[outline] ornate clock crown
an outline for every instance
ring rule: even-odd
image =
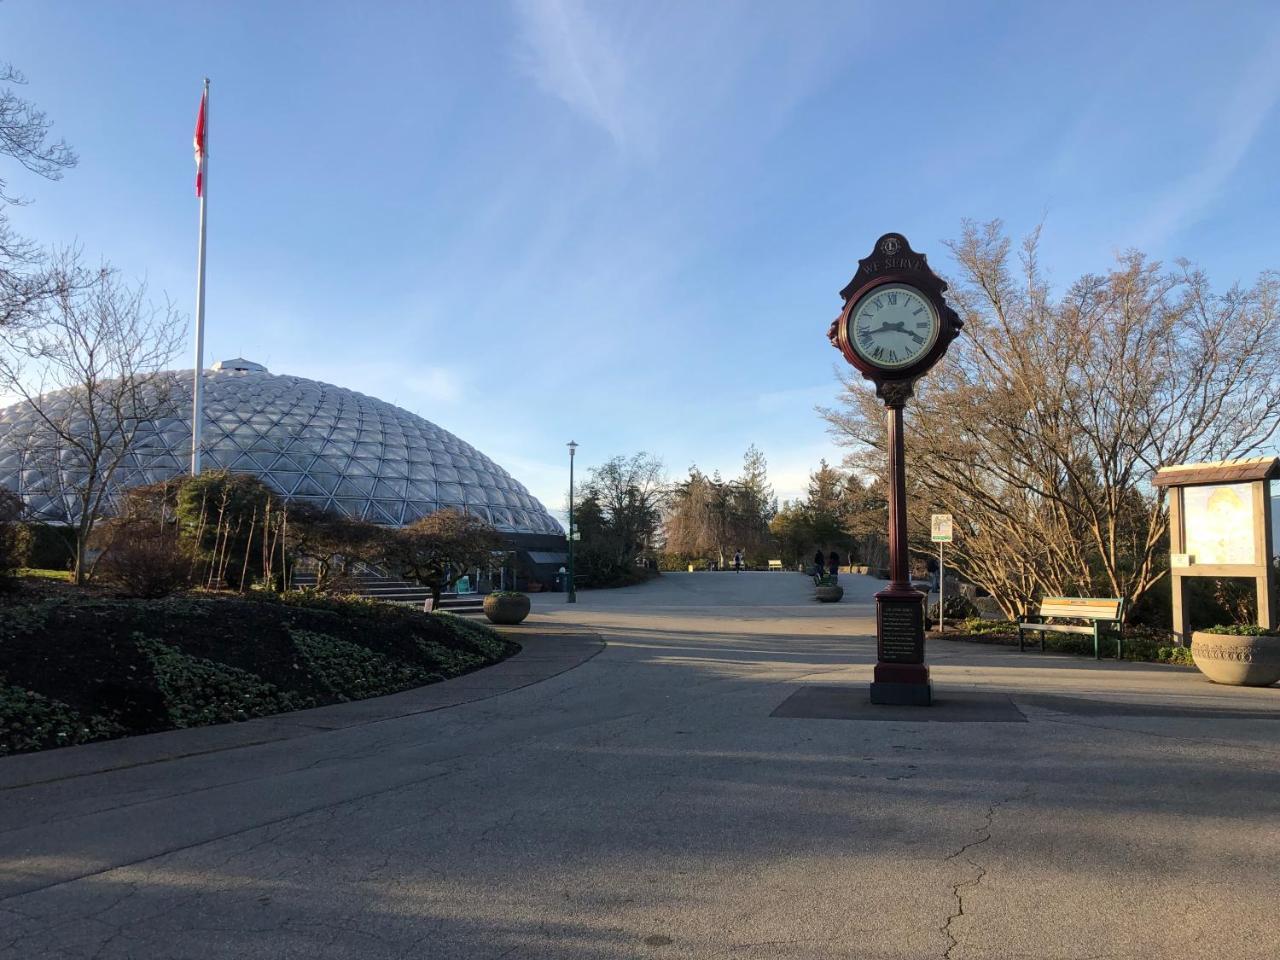
[[[876,382],[896,380],[913,381],[934,366],[961,330],[963,323],[943,297],[947,284],[931,270],[924,255],[913,250],[906,237],[900,233],[890,232],[878,237],[869,256],[860,260],[857,272],[840,294],[845,303],[841,313],[828,329],[828,338],[849,363],[861,370],[863,376]],[[880,367],[874,362],[859,356],[857,346],[852,342],[848,328],[852,311],[858,301],[878,286],[895,282],[914,289],[934,309],[939,326],[934,341],[917,360],[895,368]],[[894,401],[898,399],[900,391],[894,394]]]

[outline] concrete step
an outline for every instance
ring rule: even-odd
[[[484,618],[483,601],[448,601],[442,600],[441,605],[435,609],[440,612],[446,612],[454,615],[478,618]],[[414,609],[422,609],[423,602],[416,600],[389,600],[385,602]]]
[[[353,578],[358,594],[370,599],[420,609],[431,595],[431,589],[409,581],[365,575],[360,575]],[[437,609],[457,615],[471,617],[483,617],[483,596],[476,594],[459,595],[455,593],[444,593]],[[295,588],[314,588],[316,577],[310,574],[296,575],[293,581]]]

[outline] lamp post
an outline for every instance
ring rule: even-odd
[[[577,446],[576,442],[570,441],[567,445],[569,449],[570,463],[569,516],[568,514],[569,530],[568,543],[569,547],[568,570],[568,582],[567,603],[576,603],[576,592],[574,578],[574,548],[575,530],[573,508],[574,510],[574,458]]]

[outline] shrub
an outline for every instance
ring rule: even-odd
[[[1205,633],[1225,635],[1248,636],[1278,636],[1277,631],[1254,624],[1238,624],[1215,625],[1199,631]]]
[[[0,580],[8,579],[22,563],[19,554],[19,528],[16,521],[23,511],[23,500],[6,488],[0,487]]]
[[[18,566],[51,570],[70,570],[74,561],[74,544],[73,533],[67,528],[45,523],[21,522],[16,526]]]
[[[204,472],[197,476],[183,479],[175,494],[164,492],[158,496],[149,491],[144,492],[147,501],[165,503],[171,498],[184,542],[189,543],[202,566],[201,580],[212,587],[221,584],[243,591],[255,580],[266,575],[272,558],[278,554],[277,539],[283,511],[272,490],[257,476],[220,470]]]
[[[1005,620],[990,620],[974,616],[965,619],[958,627],[963,633],[978,636],[1000,636],[1011,637],[1016,640],[1017,626],[1016,622]]]
[[[257,716],[311,706],[314,702],[308,697],[284,692],[253,673],[205,658],[185,654],[165,642],[135,634],[136,645],[148,656],[173,726],[179,728],[245,720]]]
[[[322,595],[334,597],[359,597],[362,585],[358,578],[340,571],[334,571],[328,567],[322,567],[323,576],[318,575],[316,584],[312,592]]]
[[[430,615],[447,623],[450,631],[476,647],[488,657],[497,658],[508,655],[512,647],[509,641],[485,624],[449,613],[441,611]]]
[[[1157,659],[1162,662],[1192,666],[1194,662],[1189,648],[1176,646],[1160,646],[1157,651]]]
[[[313,631],[291,628],[289,632],[295,647],[314,676],[340,701],[358,699],[386,694],[441,679],[441,673],[428,670],[417,664],[396,660],[357,644]]]
[[[0,757],[10,753],[72,745],[115,736],[123,732],[123,728],[106,718],[99,716],[84,716],[65,703],[15,685],[0,685]]]
[[[130,595],[143,598],[156,598],[169,595],[190,586],[193,558],[172,529],[157,529],[150,525],[131,524],[127,529],[122,530],[101,558],[97,568],[104,576],[120,585]]]
[[[975,604],[965,596],[957,594],[953,596],[946,596],[944,602],[946,619],[951,620],[969,620],[979,618],[980,612]],[[930,617],[935,623],[940,619],[938,603],[934,603],[930,609]]]

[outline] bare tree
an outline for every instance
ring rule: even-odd
[[[742,476],[725,482],[717,472],[708,477],[692,465],[687,479],[673,485],[666,494],[663,527],[666,551],[671,554],[697,558],[714,556],[722,569],[727,567],[728,558],[740,549],[758,562],[764,552],[773,547],[769,525],[778,509],[767,474],[767,462],[762,452],[753,444],[745,451]]]
[[[1023,241],[1016,262],[1001,223],[965,223],[961,238],[950,246],[961,272],[952,294],[967,326],[944,363],[920,384],[908,416],[908,476],[913,485],[916,530],[924,534],[924,512],[940,508],[954,513],[960,532],[953,553],[972,580],[990,589],[1008,615],[1023,611],[1036,596],[1077,591],[1137,600],[1168,572],[1163,562],[1168,522],[1164,492],[1149,485],[1155,470],[1164,464],[1248,455],[1269,442],[1280,426],[1280,376],[1273,361],[1280,346],[1280,277],[1265,273],[1252,288],[1213,293],[1204,275],[1182,261],[1171,271],[1133,251],[1123,254],[1108,274],[1083,276],[1056,299],[1038,264],[1038,230]],[[867,469],[883,468],[884,410],[862,383],[848,382],[842,408],[824,411],[835,433],[856,448],[852,460]]]
[[[660,459],[645,452],[639,452],[630,457],[616,456],[591,470],[583,489],[583,501],[592,500],[597,504],[608,533],[609,549],[618,565],[626,567],[644,550],[652,545],[660,524],[662,507],[666,498],[668,488],[664,478],[664,466]]]
[[[665,515],[663,525],[666,551],[671,554],[693,558],[716,556],[723,568],[730,524],[728,490],[718,474],[709,477],[693,466],[686,480],[674,484],[665,500]]]
[[[130,288],[107,266],[90,275],[82,272],[71,257],[59,262],[58,293],[35,318],[7,336],[10,351],[0,356],[0,391],[20,396],[19,413],[11,419],[10,436],[23,451],[25,476],[39,478],[19,491],[30,506],[47,517],[61,515],[75,541],[75,581],[82,584],[86,578],[85,549],[96,522],[108,509],[116,471],[133,450],[140,425],[155,418],[176,414],[173,377],[163,372],[176,354],[184,325],[171,306],[156,307],[147,300],[145,283]]]
[[[385,549],[387,566],[401,574],[431,589],[433,608],[438,608],[442,592],[451,589],[470,569],[486,567],[494,562],[495,555],[502,555],[506,545],[501,535],[493,527],[476,517],[453,509],[442,509],[427,515],[404,528],[387,532]]]
[[[29,172],[49,180],[61,179],[64,171],[77,163],[76,155],[63,140],[51,141],[49,136],[52,122],[29,101],[18,95],[14,88],[26,83],[22,74],[9,64],[0,64],[0,94],[0,155],[9,157]],[[6,212],[6,206],[23,202],[21,198],[9,192],[8,180],[0,169],[0,328],[19,323],[30,317],[39,305],[57,293],[59,284],[68,278],[49,266],[44,255],[36,246],[13,231]]]
[[[297,559],[309,561],[314,565],[316,590],[329,592],[349,586],[354,567],[360,563],[379,563],[386,554],[388,533],[374,523],[350,517],[304,503],[295,503],[288,507],[284,520],[287,524],[286,548]]]

